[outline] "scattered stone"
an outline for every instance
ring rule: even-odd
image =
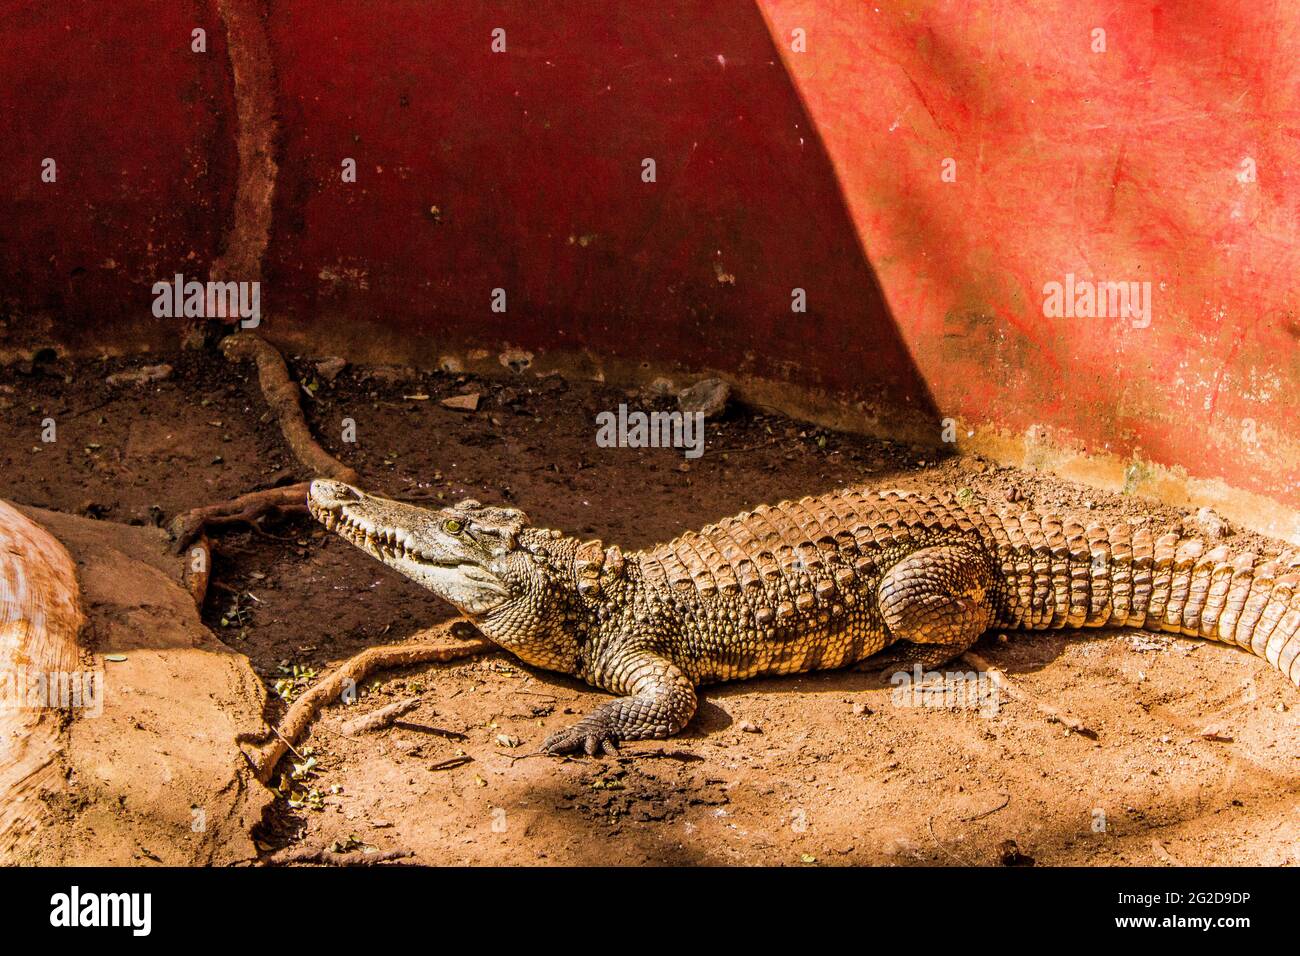
[[[169,379],[173,373],[173,367],[168,364],[145,366],[138,369],[112,374],[105,379],[106,384],[113,386],[130,384],[131,385],[139,385]]]
[[[720,379],[713,378],[702,380],[678,394],[678,404],[681,411],[688,413],[702,412],[706,418],[717,416],[724,411],[730,398],[730,386]]]
[[[644,392],[647,396],[655,398],[665,398],[673,396],[677,393],[676,387],[672,380],[664,377],[656,377],[645,387]]]
[[[416,369],[405,366],[382,365],[369,369],[366,374],[366,378],[380,381],[392,384],[409,382],[419,379],[419,374]]]
[[[316,363],[315,368],[318,375],[327,382],[332,383],[347,366],[347,361],[340,357],[330,356]]]
[[[750,721],[743,721],[738,726],[738,728],[741,732],[755,734],[761,734],[762,732],[761,728],[756,724]]]
[[[480,393],[476,392],[447,398],[442,400],[440,404],[448,408],[456,410],[472,412],[477,410],[481,397]]]
[[[516,373],[520,373],[532,365],[534,358],[533,353],[521,350],[511,349],[499,353],[498,360],[502,366],[510,369]]]
[[[1205,537],[1211,541],[1219,541],[1226,536],[1226,524],[1210,507],[1201,507],[1196,514],[1196,523]]]

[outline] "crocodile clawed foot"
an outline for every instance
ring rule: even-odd
[[[556,756],[584,752],[590,756],[604,755],[615,756],[618,752],[617,737],[611,728],[602,721],[587,718],[574,725],[548,737],[542,746],[542,752]]]

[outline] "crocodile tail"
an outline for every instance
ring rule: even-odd
[[[1023,628],[1127,626],[1235,644],[1265,659],[1300,688],[1300,551],[1269,557],[1250,552],[1233,552],[1224,546],[1209,548],[1202,539],[1171,533],[1155,536],[1150,530],[1122,523],[1109,528],[1032,515],[1010,520],[1003,515],[1002,524],[1010,534],[998,543],[1008,595],[999,624]]]
[[[1143,626],[1148,629],[1184,634],[1241,646],[1266,660],[1300,688],[1300,551],[1266,559],[1250,551],[1232,555],[1221,546],[1202,554],[1201,542],[1194,539],[1180,540],[1168,572],[1157,563],[1153,569],[1151,600]]]

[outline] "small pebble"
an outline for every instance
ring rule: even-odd
[[[333,382],[346,367],[348,363],[340,357],[332,356],[324,359],[315,364],[315,369],[318,375],[327,382]]]
[[[719,379],[714,378],[702,380],[678,394],[678,404],[681,411],[688,413],[703,413],[706,418],[717,416],[724,411],[730,397],[730,385]]]
[[[451,409],[472,412],[477,410],[479,403],[481,397],[479,393],[470,393],[444,399],[439,403],[444,406]]]

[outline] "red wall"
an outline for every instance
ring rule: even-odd
[[[1300,431],[1296,425],[1300,347],[1300,7],[1288,4],[981,0],[876,5],[845,0],[761,0],[787,64],[830,153],[860,234],[909,348],[942,409],[1018,431],[1045,425],[1088,449],[1185,466],[1193,476],[1218,477],[1294,504],[1300,501]],[[1098,280],[1150,280],[1154,299],[1150,327],[1139,329],[1115,319],[1045,318],[1043,285],[1069,273]],[[794,54],[784,40],[800,25],[809,31],[808,53]],[[940,181],[944,158],[957,160],[957,182]],[[1106,53],[1092,52],[1094,28],[1105,30]]]
[[[150,285],[178,271],[200,279],[217,257],[261,275],[268,335],[318,331],[431,356],[452,345],[582,351],[783,380],[877,407],[902,406],[935,422],[950,414],[978,434],[1035,432],[1095,454],[1133,455],[1300,505],[1300,447],[1294,427],[1300,322],[1296,311],[1300,10],[1214,3],[929,1],[878,5],[840,0],[625,3],[298,2],[242,0],[67,2],[54,5],[6,0],[0,37],[0,84],[7,134],[0,139],[0,300],[11,345],[47,320],[55,337],[71,343],[175,340],[174,323],[152,318]],[[1113,319],[1046,319],[1042,286],[1067,274],[1098,280],[1154,282],[1153,322],[1143,330]],[[268,190],[251,177],[259,134],[270,134]],[[259,229],[234,228],[238,204],[269,210]],[[59,160],[59,183],[39,182],[42,157]],[[208,52],[189,52],[193,27],[208,29]],[[357,159],[359,182],[340,182],[342,158]],[[792,288],[807,290],[808,314],[790,312]],[[507,289],[508,312],[489,310],[494,287]],[[506,29],[507,53],[489,51],[493,28]],[[641,182],[642,158],[656,159],[658,182]],[[1107,53],[1091,52],[1094,27],[1106,29]],[[806,30],[807,52],[790,49],[793,29]],[[940,180],[943,159],[956,160],[956,182]],[[1258,176],[1240,181],[1248,157]]]
[[[224,32],[209,3],[73,0],[45,3],[0,0],[0,295],[0,341],[24,338],[33,326],[57,328],[59,337],[96,337],[111,341],[118,324],[151,317],[151,283],[178,270],[202,277],[219,248],[232,207],[236,173],[235,106]],[[208,54],[190,54],[190,30],[208,27]],[[43,159],[55,159],[57,181],[41,182]]]

